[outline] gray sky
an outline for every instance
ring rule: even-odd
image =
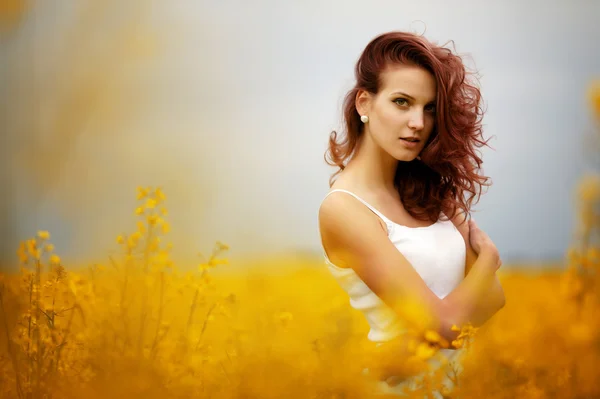
[[[322,161],[330,130],[340,129],[342,97],[352,85],[354,65],[365,45],[378,34],[392,30],[424,31],[428,39],[442,43],[453,39],[457,50],[478,71],[487,112],[484,119],[485,138],[494,136],[483,153],[484,173],[494,181],[475,208],[477,222],[493,238],[506,262],[560,259],[573,239],[575,221],[574,187],[581,174],[598,167],[599,156],[586,141],[592,124],[584,93],[594,77],[600,77],[600,57],[596,42],[600,34],[600,2],[591,0],[486,2],[465,0],[452,2],[382,1],[237,1],[119,2],[112,0],[93,5],[91,1],[39,2],[0,43],[0,75],[3,128],[3,186],[8,188],[0,203],[2,219],[2,254],[11,259],[19,241],[41,229],[50,230],[58,253],[74,262],[95,257],[102,259],[116,248],[116,234],[134,231],[135,186],[160,184],[167,193],[176,255],[187,260],[199,251],[208,252],[216,239],[230,244],[232,256],[286,251],[319,252],[317,218],[318,205],[328,190],[328,177],[335,171]]]

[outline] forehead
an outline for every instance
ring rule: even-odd
[[[381,74],[381,81],[382,85],[381,90],[382,94],[388,95],[398,91],[405,93],[421,101],[431,101],[436,99],[436,81],[432,74],[428,71],[421,67],[406,65],[395,65],[385,69]]]

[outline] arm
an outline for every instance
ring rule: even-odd
[[[405,316],[406,304],[419,306],[418,321],[420,327],[436,331],[450,342],[458,336],[458,332],[450,330],[453,324],[460,325],[471,319],[476,310],[473,304],[485,294],[487,282],[493,279],[497,257],[492,251],[482,251],[473,264],[470,272],[454,291],[442,300],[432,292],[409,262],[391,242],[377,217],[362,204],[350,196],[330,195],[322,203],[319,212],[319,226],[323,245],[331,261],[341,267],[351,267],[368,287],[380,298],[400,315]]]
[[[472,304],[472,308],[469,312],[470,316],[469,320],[476,328],[482,325],[488,320],[505,305],[505,298],[503,289],[495,272],[492,277],[480,277],[481,290],[479,295],[473,294],[476,297]],[[469,227],[466,221],[463,223],[465,216],[461,214],[452,220],[463,237],[466,247],[465,278],[470,274],[478,258],[478,256],[471,246],[470,240]]]
[[[449,295],[444,298],[450,308],[456,309],[455,323],[460,326],[470,321],[476,327],[481,325],[496,313],[504,304],[504,295],[495,272],[495,266],[499,261],[498,255],[492,251],[488,250],[483,250],[472,264],[465,278]]]

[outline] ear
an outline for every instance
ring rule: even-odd
[[[369,115],[371,107],[372,95],[365,90],[362,89],[358,91],[355,99],[356,109],[359,115]]]

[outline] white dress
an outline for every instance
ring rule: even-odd
[[[327,196],[335,192],[343,192],[351,195],[361,202],[384,221],[388,230],[388,237],[394,245],[411,264],[431,290],[440,298],[447,296],[464,278],[466,255],[466,247],[464,239],[451,220],[444,221],[440,220],[431,226],[411,228],[393,222],[357,195],[347,190],[335,189],[329,192]],[[324,258],[330,272],[349,296],[350,305],[363,313],[370,327],[367,339],[379,344],[389,341],[402,335],[402,323],[398,315],[377,296],[360,278],[353,269],[339,267],[332,263],[323,248]],[[417,380],[407,380],[393,387],[382,381],[376,382],[375,390],[383,394],[399,393],[407,386],[416,387]],[[463,350],[441,349],[440,354],[456,365]],[[439,367],[439,363],[431,362],[432,367]],[[450,382],[445,380],[445,385],[451,388]],[[438,391],[434,396],[441,397]]]

